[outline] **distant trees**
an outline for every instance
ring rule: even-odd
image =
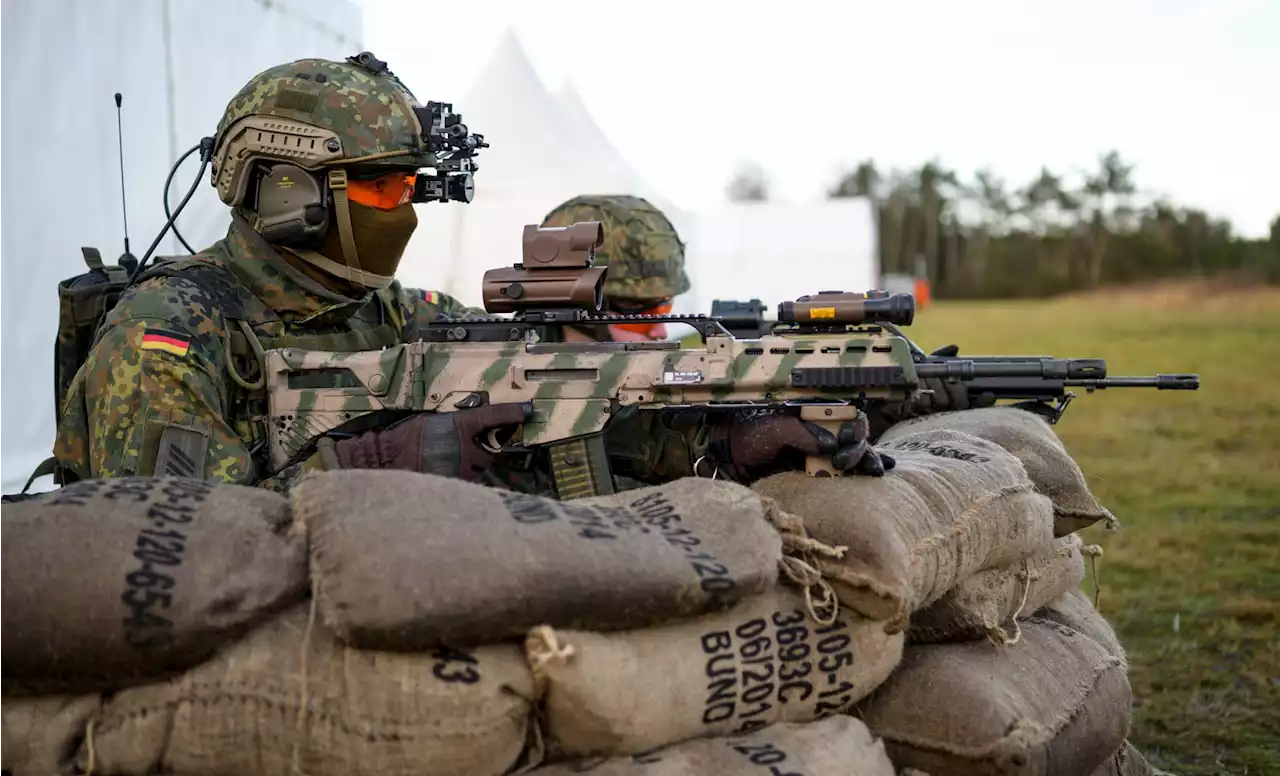
[[[1032,180],[1014,187],[988,170],[979,170],[967,181],[934,158],[914,170],[880,170],[872,159],[863,160],[840,176],[827,193],[827,197],[864,197],[871,203],[878,223],[880,259],[883,271],[913,273],[920,256],[938,297],[1040,296],[1116,283],[1186,275],[1246,272],[1260,279],[1280,283],[1280,214],[1271,224],[1270,240],[1244,240],[1233,235],[1231,225],[1196,209],[1181,207],[1164,199],[1139,208],[1135,203],[1137,188],[1133,166],[1114,150],[1100,156],[1094,168],[1070,179],[1043,167]]]

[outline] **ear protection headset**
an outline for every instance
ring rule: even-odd
[[[330,203],[332,198],[328,187],[319,175],[292,164],[282,162],[269,165],[260,162],[254,173],[255,182],[250,188],[253,201],[245,203],[254,215],[252,225],[268,242],[293,247],[307,247],[316,245],[326,234],[330,221]]]

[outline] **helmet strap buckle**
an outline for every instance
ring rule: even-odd
[[[333,198],[334,208],[341,247],[346,264],[353,269],[358,271],[362,269],[358,256],[350,214],[350,205],[347,193],[347,187],[348,179],[346,170],[340,169],[330,169],[328,173],[327,180]]]

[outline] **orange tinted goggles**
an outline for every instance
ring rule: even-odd
[[[362,205],[383,210],[391,210],[399,206],[412,201],[416,182],[416,174],[391,173],[373,179],[357,180],[349,180],[347,184],[347,195],[350,200]]]
[[[666,336],[665,324],[660,322],[656,323],[649,323],[638,322],[634,323],[623,323],[611,324],[624,330],[644,335],[653,338],[661,338]],[[631,308],[616,311],[624,314],[669,315],[672,310],[671,300],[650,307],[640,308]]]

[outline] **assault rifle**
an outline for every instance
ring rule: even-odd
[[[824,292],[779,304],[777,321],[762,338],[736,339],[718,319],[705,315],[602,315],[605,267],[595,267],[595,249],[604,242],[599,221],[552,228],[524,227],[523,263],[485,273],[482,293],[487,313],[513,317],[442,320],[428,325],[420,340],[373,352],[335,353],[286,348],[265,353],[269,406],[268,440],[271,465],[276,471],[311,454],[319,437],[331,433],[357,433],[409,412],[450,412],[494,403],[531,402],[533,416],[503,440],[492,434],[487,443],[495,453],[544,454],[560,499],[614,492],[602,435],[607,424],[621,409],[633,406],[643,411],[690,409],[715,412],[745,409],[795,413],[834,432],[870,400],[898,401],[918,393],[924,377],[975,383],[1013,395],[1033,392],[1024,386],[1138,387],[1197,390],[1198,375],[1108,378],[1103,359],[1057,359],[1045,357],[915,359],[912,345],[896,327],[912,324],[915,300],[907,294]],[[704,347],[683,349],[678,342],[540,342],[539,330],[575,325],[597,326],[630,322],[689,324],[700,333]],[[834,475],[829,461],[814,457],[805,463],[811,476]]]

